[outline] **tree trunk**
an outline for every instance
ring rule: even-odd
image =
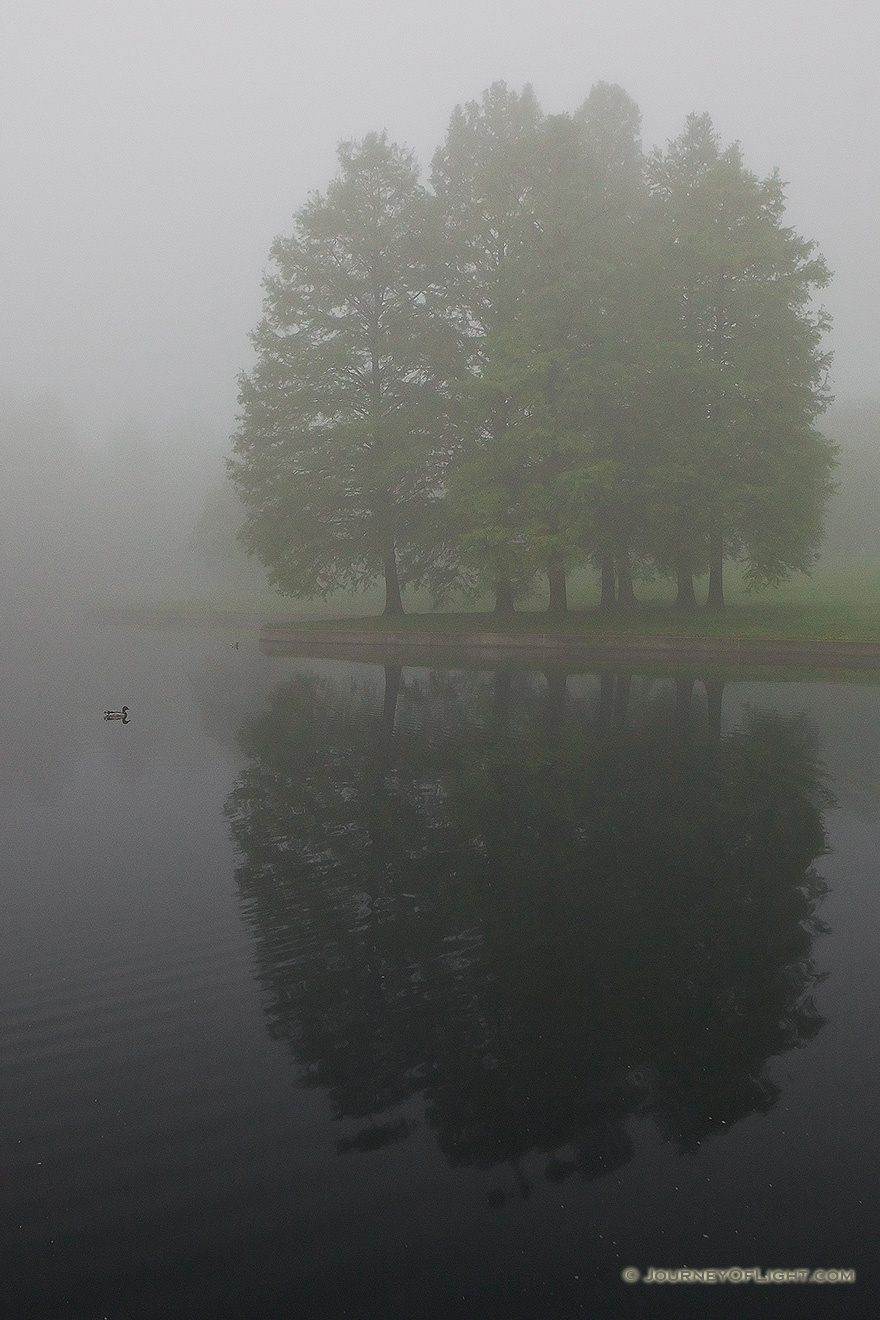
[[[614,563],[611,554],[604,554],[601,559],[601,583],[600,608],[614,608],[616,603]]]
[[[710,540],[710,566],[707,609],[724,610],[723,581],[723,541],[720,533],[712,532]]]
[[[553,615],[563,614],[567,612],[567,597],[566,576],[560,555],[552,554],[549,559],[548,566],[549,596],[549,613]]]
[[[619,605],[625,608],[632,608],[636,603],[631,568],[628,556],[624,555],[616,561],[618,592],[617,599]]]
[[[384,562],[385,596],[385,605],[383,613],[388,616],[402,616],[404,612],[402,602],[394,547],[392,546],[386,554]]]
[[[694,589],[692,570],[682,555],[679,561],[677,572],[677,595],[675,603],[676,608],[687,610],[694,610],[697,605]]]
[[[513,587],[511,581],[506,578],[501,578],[495,581],[495,594],[496,598],[494,610],[495,614],[513,614],[515,610]]]

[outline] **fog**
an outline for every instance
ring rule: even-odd
[[[85,445],[69,413],[53,397],[38,397],[22,402],[0,401],[0,606],[116,605],[189,601],[265,593],[265,579],[258,565],[248,560],[235,541],[241,508],[226,479],[222,448],[202,419],[189,418],[162,432],[152,433],[132,415],[112,425],[98,443]]]
[[[56,595],[84,585],[93,596],[198,594],[212,576],[251,591],[261,576],[230,547],[236,506],[223,491],[222,453],[236,420],[236,374],[253,360],[247,336],[261,314],[261,279],[273,236],[289,229],[293,211],[334,173],[336,142],[378,129],[413,148],[426,168],[456,103],[475,98],[497,78],[517,88],[530,81],[547,112],[572,111],[598,79],[621,84],[641,107],[646,148],[677,135],[689,111],[709,111],[724,141],[740,140],[747,165],[760,175],[777,166],[788,183],[789,223],[819,244],[835,276],[822,300],[832,314],[837,438],[849,445],[847,407],[880,394],[875,367],[880,276],[871,228],[877,211],[876,137],[880,92],[875,70],[880,14],[869,0],[845,0],[831,9],[815,0],[540,0],[379,0],[371,6],[336,0],[320,5],[272,0],[157,0],[138,6],[115,0],[33,0],[0,13],[0,162],[4,179],[0,271],[4,313],[0,335],[1,585],[22,572]],[[876,445],[877,427],[861,423],[862,451]]]

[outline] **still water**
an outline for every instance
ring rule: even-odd
[[[2,1019],[2,1315],[53,1320],[278,1317],[432,1318],[693,1315],[880,1315],[878,1298],[880,791],[880,686],[528,671],[402,669],[262,656],[255,635],[19,622],[0,642],[0,811],[4,858],[0,980]],[[623,1267],[854,1268],[856,1284],[680,1286],[621,1282]],[[129,725],[103,722],[104,708],[130,706]]]

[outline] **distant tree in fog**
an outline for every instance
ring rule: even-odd
[[[282,591],[303,596],[325,595],[340,587],[362,587],[384,574],[387,614],[402,614],[401,585],[419,580],[440,550],[436,520],[452,437],[448,380],[457,369],[456,335],[435,307],[439,279],[430,200],[419,182],[417,164],[409,152],[374,134],[339,147],[339,172],[324,194],[315,194],[296,214],[293,235],[276,239],[271,252],[274,269],[265,282],[264,318],[253,336],[258,365],[240,380],[241,421],[229,470],[247,511],[241,540],[267,567],[270,581]]]
[[[880,522],[877,511],[880,506],[880,401],[862,400],[843,405],[835,405],[829,412],[825,425],[828,435],[839,447],[838,483],[827,510],[824,552],[829,555],[851,555],[880,557]]]
[[[0,402],[0,597],[3,601],[63,603],[79,586],[87,556],[87,537],[91,522],[88,503],[91,493],[87,483],[82,449],[73,422],[58,401],[50,397]]]
[[[649,497],[654,533],[654,552],[661,566],[677,573],[679,605],[694,606],[692,573],[710,568],[709,605],[723,606],[722,567],[725,556],[741,560],[751,584],[775,583],[793,570],[808,570],[821,544],[823,507],[831,488],[833,449],[812,426],[827,405],[826,377],[829,359],[820,346],[828,318],[810,305],[814,292],[827,284],[830,273],[814,245],[783,224],[784,190],[776,172],[762,181],[745,168],[738,144],[722,150],[708,115],[691,115],[681,136],[650,160],[651,185],[665,231],[668,289],[675,306],[675,323],[658,376],[658,428]]]
[[[115,426],[96,456],[96,511],[92,547],[95,577],[110,595],[139,599],[149,598],[154,590],[172,585],[173,567],[185,533],[176,506],[172,465],[161,451],[155,439],[143,425],[133,417]]]
[[[245,519],[245,510],[234,487],[220,474],[206,491],[192,531],[191,546],[198,556],[203,571],[210,575],[212,586],[222,585],[244,596],[264,593],[267,586],[261,566],[246,556],[237,536]]]

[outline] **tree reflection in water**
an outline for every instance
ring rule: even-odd
[[[824,885],[812,864],[826,850],[822,812],[830,800],[807,723],[753,710],[736,731],[721,734],[722,685],[602,675],[598,683],[561,674],[435,672],[417,676],[388,668],[382,703],[368,685],[311,672],[276,690],[267,712],[246,725],[239,738],[249,760],[225,807],[242,860],[236,876],[257,943],[271,1032],[289,1042],[306,1084],[328,1089],[336,1117],[360,1120],[360,1131],[337,1144],[341,1151],[374,1149],[407,1136],[412,1126],[400,1107],[417,1094],[449,1162],[487,1167],[544,1151],[548,1178],[599,1176],[631,1159],[628,1116],[650,1113],[666,1138],[687,1151],[751,1113],[768,1111],[779,1094],[767,1071],[768,1060],[810,1040],[823,1024],[810,995],[819,979],[811,955]]]

